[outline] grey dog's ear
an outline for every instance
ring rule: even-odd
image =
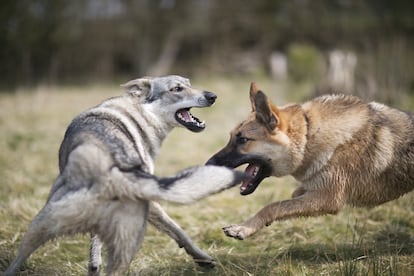
[[[147,77],[142,77],[144,78],[140,78],[129,81],[126,83],[121,85],[121,87],[124,87],[126,92],[139,97],[149,98],[151,93],[151,82],[152,82],[151,78]]]

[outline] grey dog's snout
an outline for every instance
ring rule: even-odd
[[[217,97],[218,96],[213,93],[208,91],[204,91],[204,96],[210,105],[212,105],[215,101]]]

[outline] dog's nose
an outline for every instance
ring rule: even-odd
[[[204,96],[210,104],[213,104],[215,101],[217,97],[214,93],[208,91],[204,91]]]

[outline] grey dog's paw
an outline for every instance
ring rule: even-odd
[[[187,244],[187,246],[181,245],[180,244],[180,248],[184,247],[185,251],[186,249],[187,254],[191,255],[196,263],[201,267],[211,269],[209,268],[214,268],[216,264],[216,260],[205,252],[193,244]]]
[[[224,232],[227,236],[232,237],[239,240],[243,240],[250,235],[249,232],[249,228],[240,225],[234,224],[227,226],[222,228]]]
[[[199,266],[204,268],[211,269],[215,267],[216,266],[216,262],[215,259],[211,258],[209,259],[195,259],[195,261]]]

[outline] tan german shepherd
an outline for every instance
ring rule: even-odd
[[[271,176],[279,176],[292,175],[301,185],[292,193],[292,199],[273,203],[265,207],[254,216],[241,224],[228,226],[223,229],[226,235],[239,239],[245,239],[276,220],[282,220],[295,217],[335,214],[346,204],[353,206],[374,206],[393,200],[414,189],[414,116],[375,102],[365,103],[355,96],[335,95],[322,96],[302,104],[292,104],[277,108],[253,82],[250,89],[250,96],[252,111],[247,118],[232,131],[229,143],[209,160],[207,164],[222,165],[234,168],[247,163],[246,173],[251,176],[241,184],[240,191],[243,196],[253,192],[264,178]]]

